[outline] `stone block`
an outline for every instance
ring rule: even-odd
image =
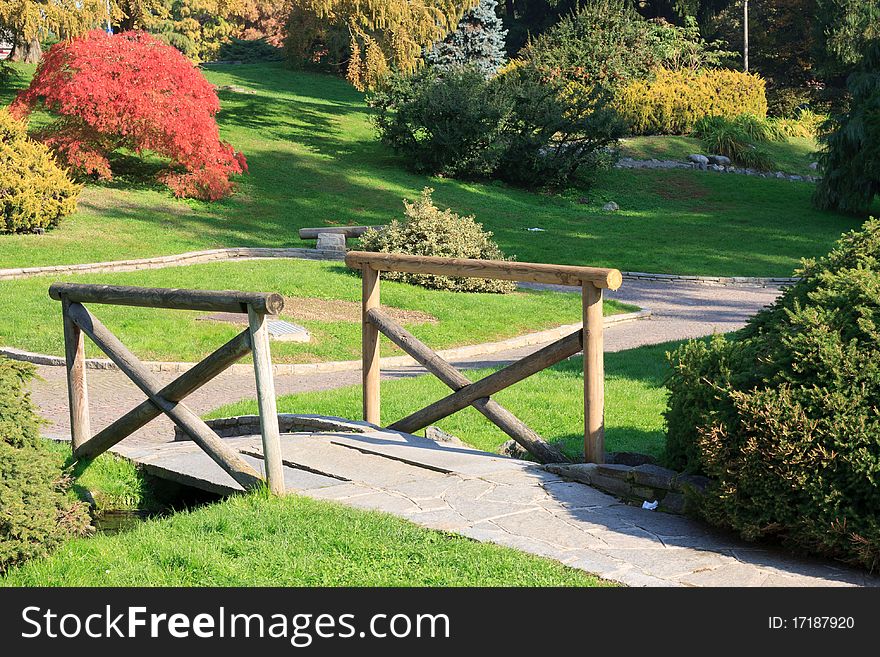
[[[346,249],[346,239],[344,234],[334,233],[319,233],[317,238],[316,249],[321,250],[336,251],[340,251],[344,252]]]
[[[667,490],[672,490],[674,479],[679,475],[675,471],[653,464],[644,464],[632,468],[632,478],[635,483],[648,487]]]

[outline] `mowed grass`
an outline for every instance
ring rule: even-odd
[[[313,362],[361,358],[360,300],[361,286],[359,275],[338,262],[275,259],[214,263],[123,273],[29,278],[3,282],[0,298],[0,345],[56,355],[64,355],[59,303],[48,298],[48,287],[56,281],[180,288],[275,292],[319,305],[322,300],[343,300],[351,303],[352,321],[301,320],[294,302],[282,316],[307,327],[313,338],[307,343],[272,341],[272,354],[274,362]],[[525,290],[506,295],[456,293],[385,281],[380,288],[383,305],[426,313],[437,321],[404,325],[435,349],[496,340],[582,320],[580,294]],[[141,359],[194,362],[208,354],[245,329],[243,325],[202,319],[211,313],[89,304],[89,308]],[[635,310],[635,307],[609,300],[605,302],[605,314]],[[87,355],[104,357],[98,348],[87,339]],[[382,350],[387,355],[402,353],[387,341]]]
[[[858,226],[864,220],[815,210],[810,205],[812,185],[687,171],[609,171],[599,176],[593,189],[549,195],[514,189],[502,184],[471,183],[411,174],[402,160],[378,143],[363,96],[342,80],[263,64],[213,68],[205,73],[213,84],[242,86],[253,94],[219,91],[223,108],[218,118],[222,136],[247,155],[251,173],[241,178],[237,195],[216,204],[177,199],[150,179],[157,163],[139,165],[131,157],[120,164],[122,173],[112,184],[90,184],[83,193],[78,212],[46,235],[0,236],[0,268],[112,260],[228,246],[302,246],[296,230],[304,226],[385,223],[402,214],[402,198],[415,199],[425,185],[434,187],[436,204],[476,216],[494,235],[504,250],[520,260],[615,267],[625,270],[724,275],[788,275],[801,258],[824,254],[840,233]],[[600,208],[610,199],[620,204],[621,211],[609,214]],[[12,100],[15,91],[9,87],[0,94],[0,102]],[[20,87],[33,69],[25,68]],[[545,232],[526,231],[536,226]]]
[[[605,402],[606,450],[611,451],[633,451],[662,457],[665,441],[664,413],[668,394],[663,384],[671,371],[665,355],[680,343],[665,343],[605,355]],[[492,397],[498,401],[549,441],[561,441],[566,453],[574,458],[583,457],[583,390],[582,359],[574,358],[541,372]],[[383,381],[381,390],[382,422],[385,426],[451,392],[433,376],[421,376],[415,378]],[[310,413],[355,418],[361,418],[361,386],[351,386],[335,390],[282,396],[278,400],[279,412]],[[509,438],[474,409],[468,408],[437,423],[439,427],[478,449],[494,452]],[[243,401],[214,410],[209,417],[225,417],[257,413],[255,401]],[[476,380],[496,370],[467,371],[468,377]]]
[[[623,139],[620,150],[622,156],[640,159],[651,159],[685,161],[690,154],[708,154],[699,139],[693,137],[665,135],[667,136],[642,136]],[[820,146],[814,138],[790,137],[783,141],[760,144],[761,148],[769,154],[774,165],[773,170],[802,175],[816,175],[815,171],[810,168],[810,164],[816,161]]]
[[[0,577],[0,586],[523,586],[596,586],[609,584],[586,573],[566,568],[562,564],[494,545],[478,543],[462,537],[425,529],[389,515],[356,510],[292,495],[285,498],[270,498],[257,494],[239,496],[192,511],[177,513],[167,518],[147,521],[126,533],[71,540],[48,558],[32,560]]]

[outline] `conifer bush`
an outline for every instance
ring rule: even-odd
[[[786,290],[776,303],[752,317],[745,329],[729,337],[717,336],[710,341],[690,341],[670,356],[674,371],[669,381],[666,458],[669,466],[707,475],[712,481],[698,511],[710,523],[737,531],[747,539],[777,539],[800,551],[842,559],[874,570],[880,565],[880,388],[880,220],[869,220],[860,231],[847,234],[824,259],[805,262],[800,282]]]
[[[412,203],[405,201],[404,221],[394,220],[382,230],[370,229],[361,237],[360,248],[367,251],[429,256],[495,260],[508,260],[492,238],[492,233],[483,229],[473,216],[462,217],[449,209],[441,210],[433,204],[431,188],[425,188],[419,199]],[[480,292],[507,293],[516,290],[516,283],[509,281],[491,280],[393,272],[383,272],[382,277],[387,280],[400,281],[429,288],[465,292]]]
[[[25,124],[14,119],[6,109],[0,108],[0,234],[25,232],[56,227],[62,219],[75,210],[80,187],[72,182],[62,168],[58,166],[47,147],[28,138]]]
[[[0,573],[29,558],[44,556],[68,537],[85,534],[90,526],[86,506],[68,496],[69,481],[63,472],[56,456],[45,447],[39,435],[40,422],[26,390],[26,384],[33,376],[34,368],[26,364],[0,359]]]
[[[57,119],[41,133],[42,141],[56,151],[63,160],[78,172],[108,179],[113,176],[108,155],[122,148],[137,152],[150,151],[170,159],[170,168],[161,175],[161,180],[179,196],[215,200],[231,194],[233,187],[230,177],[247,171],[246,159],[230,145],[220,140],[215,116],[221,107],[215,90],[196,67],[176,49],[143,32],[127,32],[112,36],[97,30],[77,38],[54,45],[46,54],[39,66],[29,88],[20,93],[10,108],[20,118],[41,106],[56,115]]]

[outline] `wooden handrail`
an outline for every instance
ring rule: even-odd
[[[616,269],[493,260],[486,260],[408,255],[404,254],[351,251],[345,256],[346,265],[354,269],[368,268],[373,270],[458,277],[506,280],[580,287],[587,283],[601,289],[618,289],[622,283],[622,274]]]
[[[216,312],[247,313],[249,305],[259,314],[277,315],[283,310],[284,301],[280,294],[272,293],[256,293],[233,291],[194,290],[67,283],[53,283],[49,289],[49,296],[55,300],[65,299],[72,303],[95,303],[115,305]]]

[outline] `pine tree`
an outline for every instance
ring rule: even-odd
[[[505,39],[507,32],[503,27],[502,21],[496,12],[497,0],[481,0],[478,5],[464,14],[454,32],[425,52],[425,60],[428,64],[441,70],[448,70],[456,67],[473,66],[487,77],[491,77],[506,62]]]
[[[834,119],[835,129],[822,138],[825,148],[820,158],[824,171],[824,176],[816,190],[815,201],[820,208],[840,210],[853,213],[867,213],[875,197],[880,195],[880,40],[876,40],[868,50],[858,71],[849,76],[847,85],[851,98],[849,113]]]

